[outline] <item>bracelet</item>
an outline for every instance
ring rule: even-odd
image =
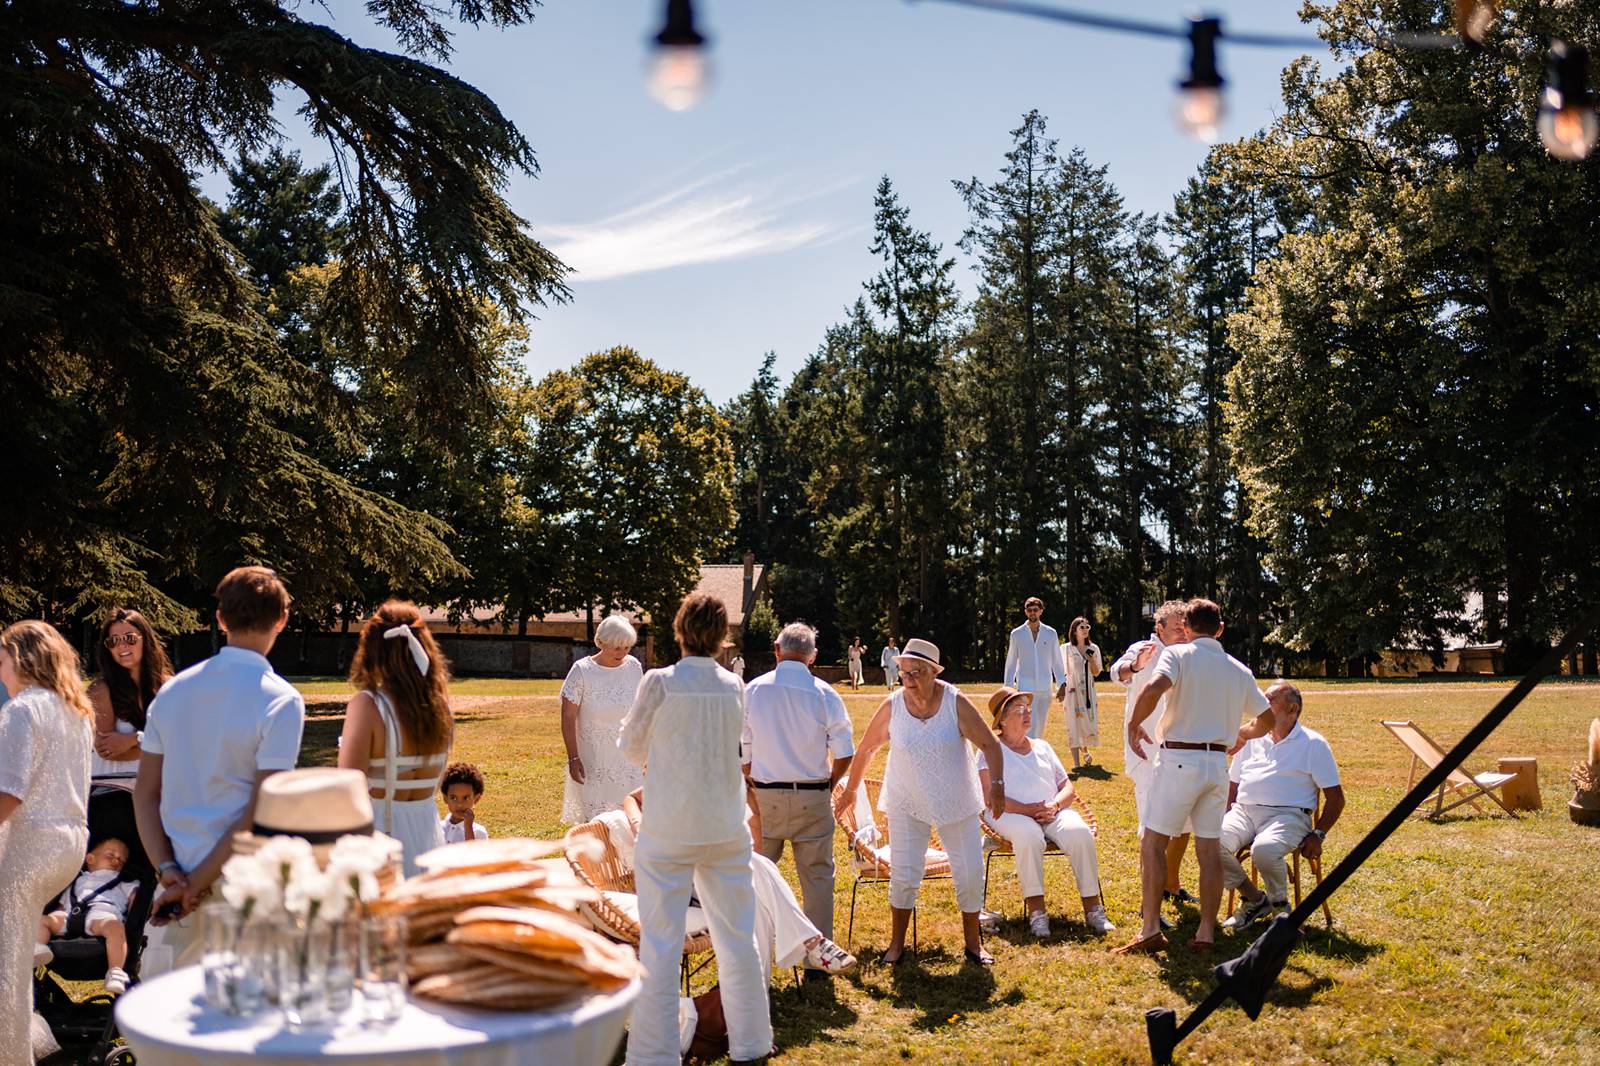
[[[176,870],[181,873],[183,872],[181,866],[174,860],[170,859],[161,863],[157,868],[157,873],[158,877],[165,874],[169,870]]]
[[[573,762],[580,761],[580,756],[573,756],[568,759],[569,766]]]

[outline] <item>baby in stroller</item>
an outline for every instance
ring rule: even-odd
[[[54,919],[64,911],[68,919],[40,950],[37,959],[46,968],[35,973],[34,1008],[63,1050],[48,1062],[121,1065],[133,1062],[130,1050],[120,1042],[113,1015],[116,993],[137,982],[146,924],[156,880],[139,839],[131,795],[125,788],[92,786],[87,807],[91,849],[83,872],[63,894],[64,908],[52,905],[44,920],[51,929]],[[85,995],[84,983],[104,981],[104,990]],[[81,911],[82,929],[72,921],[73,898]],[[118,884],[122,887],[94,895],[101,883]],[[112,927],[106,905],[113,906],[117,924]],[[121,906],[112,904],[112,896],[121,896]],[[120,871],[111,872],[120,859]]]
[[[129,846],[119,838],[112,836],[101,839],[86,855],[85,869],[55,902],[58,909],[41,918],[35,959],[43,965],[54,959],[48,945],[53,935],[80,939],[86,934],[104,939],[108,967],[103,982],[107,993],[118,996],[127,989],[128,976],[124,968],[128,953],[125,920],[128,908],[138,889],[133,874],[124,872],[129,859]]]

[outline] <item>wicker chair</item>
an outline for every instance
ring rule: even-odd
[[[985,854],[984,906],[987,910],[987,894],[989,882],[990,864],[995,856],[1014,856],[1014,849],[1011,841],[999,833],[989,824],[987,811],[980,819],[980,824],[985,840],[984,846]],[[1093,835],[1098,838],[1098,824],[1096,816],[1080,792],[1074,790],[1072,798],[1073,804]],[[1047,857],[1053,855],[1066,858],[1054,842],[1047,839],[1045,851]],[[1104,903],[1104,880],[1102,875],[1101,898]]]
[[[611,903],[603,894],[607,891],[635,893],[634,871],[622,861],[604,822],[593,820],[570,828],[564,837],[564,851],[567,862],[580,882],[602,893],[597,901],[589,904],[607,926],[637,950],[641,936],[640,925],[630,914]],[[685,936],[681,969],[686,996],[690,978],[710,961],[710,955],[691,968],[690,957],[713,951],[709,932]]]
[[[858,831],[866,826],[857,812],[863,804],[859,803],[836,818],[837,822],[845,832],[851,848],[852,862],[856,875],[852,890],[850,914],[847,931],[847,948],[853,947],[853,925],[858,891],[862,884],[888,884],[891,874],[889,862],[884,857],[888,851],[889,836],[886,824],[877,822],[875,812],[872,817],[879,833],[880,846],[875,850],[858,839]],[[943,853],[935,830],[930,839],[929,853],[925,867],[924,880],[950,879],[952,875],[949,859]],[[878,799],[882,789],[882,779],[867,778],[862,781],[866,811],[876,812]],[[912,948],[917,948],[917,910],[912,908]]]

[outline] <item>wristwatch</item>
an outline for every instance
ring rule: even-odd
[[[158,878],[170,870],[175,870],[182,873],[182,866],[174,860],[170,859],[163,862],[158,866],[157,871]]]
[[[1310,835],[1315,835],[1320,840],[1326,840],[1326,832],[1319,828],[1314,828],[1310,831]]]

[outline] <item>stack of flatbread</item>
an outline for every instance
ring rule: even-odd
[[[517,838],[501,838],[448,845],[422,855],[416,862],[426,872],[389,888],[372,906],[374,913],[406,915],[410,932],[409,973],[414,994],[453,1004],[508,1010],[531,1010],[559,1004],[589,993],[619,990],[641,972],[633,951],[598,934],[577,916],[578,903],[595,899],[596,893],[574,879],[564,861],[546,861],[562,844]]]

